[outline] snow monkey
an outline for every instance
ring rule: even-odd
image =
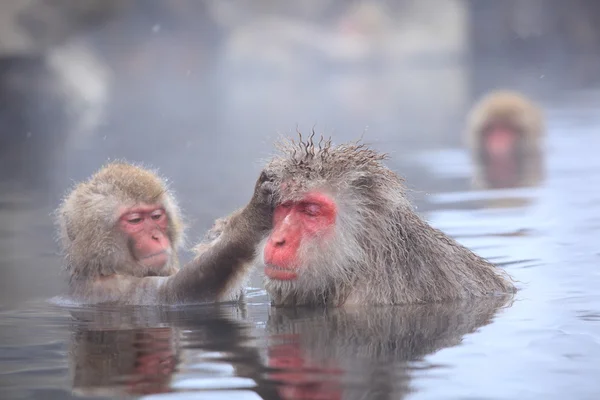
[[[227,226],[222,227],[220,236],[204,252],[199,252],[191,262],[179,269],[177,251],[182,245],[183,226],[178,206],[165,181],[152,171],[123,162],[116,162],[104,166],[88,180],[77,185],[66,197],[56,213],[69,277],[70,293],[76,301],[87,304],[106,303],[137,305],[160,305],[233,300],[238,298],[255,256],[256,248],[270,229],[273,209],[271,179],[263,172],[256,183],[253,197],[247,205],[227,218]]]
[[[482,296],[516,291],[511,279],[504,271],[480,257],[439,230],[432,227],[416,213],[406,196],[402,178],[382,164],[386,156],[362,144],[352,143],[333,146],[330,140],[313,143],[312,136],[304,142],[301,135],[298,143],[292,140],[279,142],[280,154],[274,157],[265,169],[273,179],[276,202],[272,230],[260,246],[258,262],[265,275],[265,286],[275,306],[302,305],[344,305],[422,303]]]
[[[541,140],[545,132],[544,116],[541,109],[524,95],[513,91],[502,90],[490,92],[474,105],[468,116],[465,138],[477,167],[475,172],[477,184],[492,188],[504,188],[536,185],[543,177],[543,163],[541,151]]]

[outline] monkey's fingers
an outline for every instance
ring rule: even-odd
[[[257,191],[258,199],[261,203],[272,205],[275,192],[275,184],[270,181],[264,181],[260,186]]]
[[[276,180],[277,176],[275,172],[267,167],[261,171],[261,175],[260,176],[259,181],[262,182],[268,181],[273,182]]]

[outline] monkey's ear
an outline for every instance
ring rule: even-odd
[[[352,181],[352,185],[358,189],[370,189],[374,185],[374,181],[372,177],[368,176],[360,176]]]

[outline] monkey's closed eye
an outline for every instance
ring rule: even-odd
[[[161,218],[164,214],[162,210],[157,210],[151,214],[151,218],[154,220],[160,220]]]
[[[317,204],[306,204],[303,208],[304,213],[310,216],[317,216],[321,214],[321,208],[322,207]]]
[[[142,222],[142,220],[141,216],[137,215],[134,215],[127,218],[127,222],[131,224],[138,224]]]

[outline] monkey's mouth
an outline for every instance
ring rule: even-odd
[[[167,250],[163,250],[143,257],[141,260],[145,260],[150,259],[154,257],[166,255],[164,256],[168,256],[168,254]]]
[[[166,250],[164,250],[145,256],[138,261],[146,267],[155,268],[161,268],[168,262],[170,257],[170,253]]]
[[[270,264],[266,264],[264,268],[264,272],[267,277],[274,280],[279,280],[283,281],[296,280],[297,278],[297,274],[295,270],[290,268],[286,268]]]

